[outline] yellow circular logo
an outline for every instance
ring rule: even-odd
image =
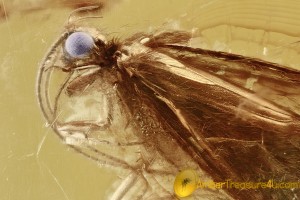
[[[182,171],[178,174],[177,175],[174,182],[174,190],[175,194],[179,197],[186,197],[190,195],[197,189],[198,177],[196,171],[191,169],[187,169],[187,170]]]

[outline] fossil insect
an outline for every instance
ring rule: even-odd
[[[177,173],[186,168],[192,168],[198,171],[202,179],[210,179],[216,181],[232,180],[241,182],[254,181],[266,181],[272,179],[283,182],[298,181],[300,176],[300,72],[277,64],[233,54],[190,47],[191,33],[184,31],[162,31],[151,34],[139,33],[122,41],[114,39],[108,40],[96,29],[88,27],[74,27],[66,30],[50,49],[40,66],[37,83],[37,91],[40,107],[47,121],[60,138],[68,145],[80,153],[104,166],[118,167],[127,176],[112,195],[111,199],[177,199],[173,192],[173,182]],[[195,192],[195,197],[204,197],[208,199],[290,199],[300,196],[299,188],[281,189],[266,189],[244,190],[223,188],[222,190],[201,189]],[[247,79],[255,80],[251,86],[247,85]]]

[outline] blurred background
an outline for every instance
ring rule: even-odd
[[[90,19],[84,22],[101,30],[108,38],[117,37],[123,39],[137,32],[150,32],[157,29],[181,29],[194,32],[196,38],[192,45],[208,49],[230,52],[259,58],[282,64],[288,67],[300,68],[299,52],[300,48],[300,2],[291,0],[274,0],[270,1],[248,0],[167,0],[163,1],[157,0],[148,1],[144,0],[121,0],[109,1],[89,0],[85,1],[75,0],[0,0],[0,114],[0,200],[77,200],[102,199],[105,194],[109,193],[114,181],[118,178],[112,169],[101,168],[96,164],[66,147],[45,123],[37,103],[35,87],[38,66],[46,52],[64,29],[66,22],[71,11],[82,6],[99,5],[103,8],[99,13],[91,13],[92,16],[101,14],[102,18]]]

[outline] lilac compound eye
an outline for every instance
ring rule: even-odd
[[[93,47],[94,43],[94,41],[92,37],[88,34],[84,32],[74,32],[68,37],[65,43],[65,49],[66,51],[71,57],[76,58],[81,58],[87,55]]]

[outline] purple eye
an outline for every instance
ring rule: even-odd
[[[71,57],[76,58],[81,58],[87,55],[93,47],[94,43],[94,41],[92,37],[88,34],[84,32],[74,32],[68,37],[65,43],[65,49],[66,51]]]

